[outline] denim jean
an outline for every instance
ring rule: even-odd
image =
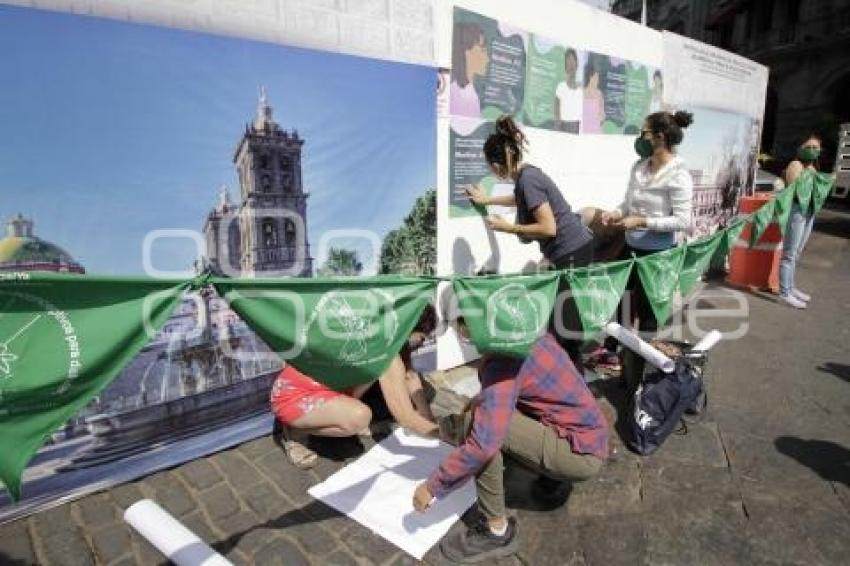
[[[788,296],[795,287],[794,280],[796,264],[811,234],[814,221],[814,214],[802,214],[799,204],[795,199],[793,203],[785,230],[782,253],[779,270],[780,292],[781,296]]]

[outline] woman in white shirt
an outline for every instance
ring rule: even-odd
[[[677,236],[689,229],[692,219],[692,178],[682,159],[675,152],[675,148],[683,141],[683,130],[692,123],[692,114],[681,111],[674,113],[662,111],[651,114],[645,119],[640,135],[635,141],[635,149],[640,158],[633,166],[626,195],[622,203],[612,211],[601,213],[603,223],[618,227],[625,231],[627,255],[643,256],[677,246]],[[658,325],[637,275],[637,270],[633,270],[628,287],[632,291],[631,318],[636,314],[639,321],[637,328],[642,331],[656,331]],[[638,377],[643,372],[641,368],[634,370]]]
[[[579,127],[582,114],[584,92],[576,77],[578,69],[578,57],[575,49],[569,48],[565,52],[564,60],[565,80],[557,85],[554,104],[555,114],[555,128],[563,131],[573,133],[579,133]]]

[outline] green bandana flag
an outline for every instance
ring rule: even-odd
[[[674,295],[678,287],[680,273],[685,255],[686,246],[678,246],[672,249],[647,255],[636,260],[639,278],[654,314],[659,324],[664,324],[669,316]]]
[[[81,409],[120,373],[124,366],[150,341],[178,303],[189,282],[33,273],[8,273],[0,273],[0,432],[0,477],[14,500],[19,499],[21,476],[26,465],[50,434]]]
[[[823,206],[831,191],[834,182],[832,176],[822,173],[817,173],[814,178],[814,187],[812,195],[812,200],[813,214],[818,214]]]
[[[757,211],[753,213],[751,239],[749,244],[750,248],[758,242],[774,219],[776,203],[774,199],[763,204]]]
[[[626,287],[633,266],[634,260],[626,260],[566,271],[564,275],[567,279],[579,313],[585,334],[594,334],[601,330],[606,323],[610,321],[615,312]]]
[[[809,214],[814,184],[815,172],[811,170],[804,170],[790,186],[794,190],[803,215]]]
[[[722,242],[724,235],[723,231],[719,231],[713,235],[687,244],[684,258],[679,278],[679,291],[684,297],[691,291],[699,279],[708,268],[712,258]]]
[[[559,271],[537,275],[520,275],[505,277],[468,277],[455,279],[453,285],[459,304],[461,314],[464,318],[473,343],[481,353],[498,353],[521,357],[526,355],[547,324],[552,313],[560,278]]]
[[[335,389],[340,390],[376,380],[382,375],[408,338],[426,305],[433,301],[437,279],[405,277],[348,277],[313,279],[212,279],[214,287],[233,309],[280,357],[289,361],[302,372]]]
[[[729,254],[740,238],[742,232],[743,232],[751,218],[751,215],[746,216],[732,221],[727,228],[723,230],[724,236],[720,248],[724,256]]]
[[[791,207],[794,201],[794,191],[789,187],[779,192],[775,198],[775,216],[781,233],[784,237],[786,226],[790,215]]]

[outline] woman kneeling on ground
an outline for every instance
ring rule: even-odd
[[[586,480],[598,474],[609,453],[607,421],[571,360],[552,334],[546,333],[536,342],[525,360],[495,355],[486,355],[478,368],[482,389],[466,416],[467,437],[415,491],[413,506],[422,513],[431,505],[433,498],[442,498],[474,476],[478,500],[478,506],[486,519],[463,532],[448,536],[441,544],[442,551],[451,560],[464,563],[481,561],[514,554],[518,547],[516,521],[506,515],[503,470],[503,453],[540,474],[536,486],[541,493],[557,492],[562,483]],[[460,335],[469,336],[465,326],[458,318]]]
[[[275,433],[281,436],[282,444],[291,463],[300,469],[309,469],[316,464],[319,456],[305,445],[310,435],[328,437],[345,437],[368,433],[373,412],[361,399],[375,383],[362,384],[344,391],[336,391],[304,374],[288,364],[279,374],[271,390],[270,401],[275,420]],[[377,382],[389,412],[400,426],[422,435],[435,435],[438,429],[429,408],[419,375],[411,366],[411,352],[420,346],[426,337],[434,331],[436,321],[434,308],[428,305],[423,313],[408,341]]]

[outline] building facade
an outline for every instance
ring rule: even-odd
[[[7,221],[7,236],[0,240],[0,271],[14,271],[26,272],[39,271],[84,274],[86,269],[61,247],[37,237],[34,232],[34,222],[19,213]]]
[[[821,135],[825,146],[821,167],[830,171],[834,163],[839,124],[850,122],[850,3],[845,0],[648,0],[647,25],[659,30],[671,31],[739,54],[769,67],[770,72],[762,138],[762,152],[770,154],[775,160],[767,168],[780,169],[793,157],[801,137],[813,131]],[[612,12],[640,22],[642,0],[618,0],[612,3]]]
[[[208,252],[208,266],[213,272],[234,276],[252,277],[258,275],[312,276],[313,269],[308,240],[306,210],[308,194],[304,191],[301,162],[303,142],[296,131],[288,132],[273,120],[273,110],[262,91],[255,120],[246,126],[233,157],[240,189],[238,204],[232,202],[226,188],[221,189],[217,205],[208,215],[204,227],[204,231]]]

